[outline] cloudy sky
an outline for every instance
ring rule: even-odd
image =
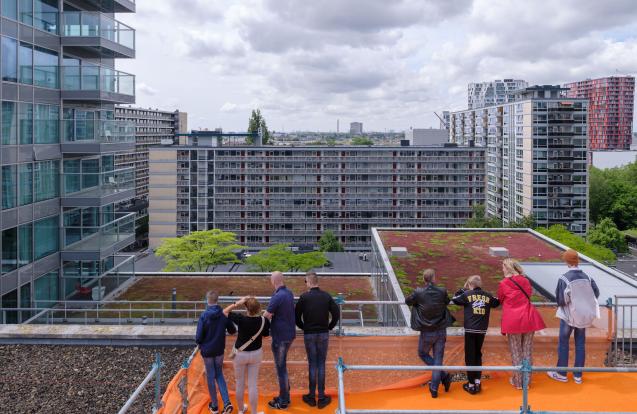
[[[244,131],[252,108],[260,107],[272,131],[312,130],[334,131],[339,118],[342,132],[353,121],[363,121],[365,130],[385,131],[439,125],[432,112],[466,107],[467,82],[509,78],[525,79],[533,84],[558,83],[619,73],[635,75],[637,71],[637,0],[236,0],[137,0],[137,13],[133,15],[119,14],[119,18],[137,29],[137,59],[117,62],[119,68],[137,75],[137,103],[141,106],[188,111],[190,128],[222,128],[227,131]]]

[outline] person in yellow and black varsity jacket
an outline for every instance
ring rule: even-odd
[[[489,322],[490,310],[499,306],[499,300],[489,293],[481,289],[482,281],[480,276],[476,275],[469,277],[463,288],[456,292],[452,299],[453,303],[464,307],[465,353],[465,364],[468,366],[482,366],[482,348]],[[464,390],[471,394],[478,394],[481,390],[481,371],[467,371],[468,382],[462,386]]]

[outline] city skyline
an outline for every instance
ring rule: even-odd
[[[328,2],[320,6],[298,2],[267,0],[256,0],[210,4],[200,0],[181,1],[170,0],[156,4],[141,0],[137,6],[138,14],[120,18],[137,28],[137,60],[120,63],[120,69],[138,74],[137,100],[138,106],[187,111],[190,115],[193,129],[221,127],[229,131],[245,131],[251,108],[260,107],[272,131],[314,130],[334,131],[337,117],[345,124],[357,120],[364,122],[368,131],[401,130],[439,125],[433,111],[465,109],[467,83],[506,78],[526,79],[531,84],[557,84],[616,74],[635,74],[637,70],[636,9],[631,1],[617,1],[603,4],[594,2],[561,2],[557,4],[524,4],[524,14],[518,16],[521,2],[454,1],[450,2]],[[157,27],[172,28],[158,32]]]

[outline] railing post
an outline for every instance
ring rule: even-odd
[[[156,368],[155,383],[155,388],[154,393],[155,401],[153,407],[153,413],[155,413],[161,408],[163,404],[161,400],[161,369],[162,365],[160,353],[156,353],[156,359],[155,364]]]
[[[520,409],[521,414],[531,413],[530,408],[528,404],[528,393],[531,371],[532,373],[532,368],[529,363],[528,359],[524,359],[521,366],[520,371],[522,374],[522,394],[523,400]]]
[[[335,299],[335,301],[337,304],[339,308],[339,314],[338,329],[337,336],[342,336],[343,332],[342,326],[343,316],[343,311],[344,297],[343,293],[338,293]]]
[[[342,357],[339,357],[337,362],[338,384],[338,414],[346,414],[345,398],[344,387],[344,371],[348,368],[344,365]]]

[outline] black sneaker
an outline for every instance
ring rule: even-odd
[[[212,405],[212,403],[209,403],[208,407],[210,414],[219,414],[219,410],[218,407]]]
[[[470,383],[466,383],[464,384],[463,385],[463,389],[470,394],[473,395],[477,394],[477,389],[476,385]]]
[[[319,398],[318,401],[318,407],[319,409],[323,409],[324,408],[330,404],[332,400],[330,396],[326,395],[322,398]]]
[[[435,390],[431,388],[431,385],[429,388],[430,393],[432,398],[437,398],[438,396],[438,390]]]
[[[267,403],[269,407],[274,409],[283,410],[287,409],[289,404],[287,403],[283,403],[278,399],[280,398],[276,397],[274,398]]]
[[[222,414],[231,414],[233,411],[234,406],[230,403],[226,404],[228,405],[224,405],[224,407],[222,411]]]
[[[449,392],[451,386],[452,378],[450,374],[446,374],[446,375],[441,381],[444,387],[445,391],[445,392]]]
[[[314,395],[310,394],[304,394],[306,395],[302,395],[302,401],[304,402],[311,407],[317,406],[316,405],[316,400]]]

